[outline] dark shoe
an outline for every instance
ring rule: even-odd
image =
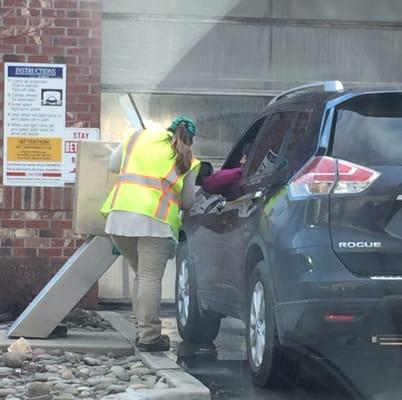
[[[137,345],[136,345],[138,350],[142,352],[151,352],[168,351],[170,348],[170,340],[168,336],[166,335],[161,335],[159,339],[154,342],[150,343],[141,343],[139,340]]]

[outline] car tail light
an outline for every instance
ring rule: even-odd
[[[331,193],[340,194],[353,194],[362,192],[370,186],[378,177],[380,173],[368,168],[346,161],[324,156],[312,158],[294,178],[290,182],[289,189],[292,198],[302,198],[313,195],[327,195]]]

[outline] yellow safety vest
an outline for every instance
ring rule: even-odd
[[[156,132],[145,130],[133,134],[123,145],[123,152],[122,163],[118,180],[101,209],[102,214],[106,216],[112,211],[116,210],[133,212],[142,214],[163,222],[169,224],[177,239],[181,224],[180,211],[181,194],[186,174],[179,175],[176,169],[176,162],[170,140],[173,134],[167,131]],[[200,161],[194,158],[189,172],[200,168]]]

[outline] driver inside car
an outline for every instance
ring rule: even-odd
[[[208,177],[204,178],[202,184],[202,188],[207,192],[211,194],[218,194],[222,195],[229,200],[233,200],[239,197],[238,190],[236,190],[237,186],[238,185],[234,185],[243,177],[244,167],[247,161],[248,156],[252,145],[248,143],[244,146],[242,156],[239,162],[239,166],[234,168],[221,169],[221,170]]]

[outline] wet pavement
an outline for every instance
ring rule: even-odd
[[[349,342],[328,348],[329,357],[324,357],[308,354],[303,356],[301,370],[298,381],[295,387],[291,389],[274,390],[257,388],[252,383],[246,359],[246,348],[243,323],[231,318],[224,319],[218,338],[215,342],[216,351],[206,348],[201,348],[182,343],[175,328],[175,322],[171,313],[165,312],[163,319],[164,330],[171,336],[173,347],[172,357],[178,356],[178,361],[182,367],[209,387],[212,393],[213,399],[246,399],[303,400],[346,399],[391,400],[402,399],[402,347],[379,347],[368,342],[364,343]]]
[[[262,399],[283,400],[343,400],[347,399],[360,400],[402,400],[402,347],[377,346],[369,342],[356,342],[351,339],[336,345],[328,344],[327,357],[309,353],[303,354],[300,373],[297,384],[292,389],[260,389],[252,384],[246,358],[246,347],[243,322],[230,318],[223,318],[219,335],[215,341],[215,349],[190,345],[182,342],[177,332],[173,308],[163,308],[162,315],[163,331],[171,337],[172,347],[169,356],[176,361],[188,372],[204,383],[211,391],[213,400],[258,400]]]

